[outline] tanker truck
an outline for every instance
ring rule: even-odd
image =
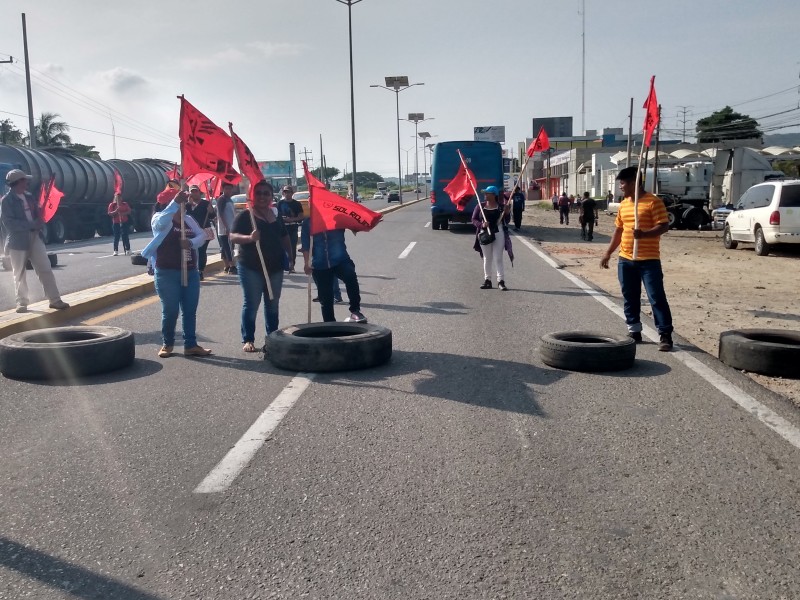
[[[47,225],[45,235],[47,243],[62,243],[66,240],[79,240],[91,238],[98,234],[102,236],[112,235],[111,219],[107,216],[107,207],[113,197],[115,186],[115,170],[120,174],[123,184],[122,197],[131,207],[131,222],[135,231],[146,231],[150,229],[150,220],[157,194],[166,187],[167,171],[173,168],[172,163],[155,159],[138,159],[130,161],[114,159],[105,161],[76,156],[64,149],[34,150],[21,147],[0,144],[0,182],[4,182],[6,173],[12,169],[20,169],[32,176],[29,189],[37,198],[42,186],[55,174],[55,185],[64,195],[54,216]]]

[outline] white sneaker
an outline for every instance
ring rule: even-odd
[[[118,256],[118,252],[116,251],[114,251],[113,254],[113,256]]]

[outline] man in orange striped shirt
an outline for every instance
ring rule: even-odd
[[[637,172],[637,167],[628,167],[619,172],[617,179],[624,198],[620,205],[615,223],[616,228],[606,251],[600,262],[601,268],[608,268],[611,255],[619,246],[618,276],[624,301],[624,311],[629,336],[638,343],[642,341],[641,306],[641,287],[643,282],[653,311],[653,316],[660,338],[658,350],[669,351],[673,348],[672,334],[673,330],[672,317],[665,293],[660,258],[660,236],[667,232],[669,227],[667,211],[661,199],[644,191],[640,184],[638,205],[639,227],[635,228],[634,198]],[[638,251],[635,260],[633,254],[634,239],[638,239]]]

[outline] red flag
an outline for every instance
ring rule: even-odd
[[[181,105],[179,130],[182,170],[183,176],[187,178],[200,172],[210,172],[216,175],[228,174],[233,171],[232,165],[233,157],[233,142],[230,136],[222,129],[215,124],[180,95]]]
[[[231,122],[229,126],[235,149],[239,169],[244,176],[248,178],[250,185],[247,195],[248,203],[253,204],[253,192],[256,185],[260,182],[266,180],[254,156],[250,150],[240,137],[234,133]]]
[[[307,163],[303,160],[303,166],[310,193],[309,201],[310,219],[310,234],[315,234],[338,229],[348,229],[355,232],[360,231],[368,231],[375,227],[381,219],[382,215],[365,207],[361,204],[348,200],[327,189],[325,185],[309,172]]]
[[[123,182],[120,173],[114,168],[114,180],[115,184],[114,193],[116,195],[121,195],[123,190]]]
[[[475,187],[476,178],[472,171],[467,167],[462,154],[458,151],[461,162],[457,174],[448,184],[443,190],[450,196],[451,200],[456,206],[459,211],[465,210],[469,197],[475,195]]]
[[[527,149],[527,156],[532,157],[535,152],[541,152],[549,149],[550,145],[549,138],[543,126],[542,126],[536,138]]]
[[[58,208],[60,201],[64,195],[61,191],[56,188],[55,183],[55,176],[53,175],[47,185],[42,186],[39,202],[42,218],[45,223],[49,222],[55,214]]]
[[[166,175],[168,179],[180,180],[180,172],[177,164],[174,164],[174,166],[172,170],[166,172]]]
[[[659,121],[659,114],[658,103],[654,86],[654,82],[655,76],[651,76],[650,87],[648,97],[643,106],[646,110],[646,113],[643,127],[644,131],[644,146],[649,147],[653,133]]]

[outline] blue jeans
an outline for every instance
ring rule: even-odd
[[[331,322],[336,320],[333,307],[334,293],[334,282],[337,278],[344,282],[349,299],[351,313],[360,312],[360,289],[353,261],[348,259],[329,269],[313,269],[312,275],[317,287],[323,321]]]
[[[633,261],[619,257],[618,263],[618,276],[624,301],[624,311],[628,332],[640,332],[642,328],[640,317],[641,307],[641,286],[643,282],[652,308],[655,324],[659,334],[671,334],[673,330],[672,318],[665,292],[663,282],[663,275],[660,260],[656,259],[652,260]]]
[[[112,228],[114,236],[113,247],[114,252],[117,252],[119,243],[121,236],[123,244],[123,251],[130,251],[129,230],[129,222],[124,223],[113,223]]]
[[[187,287],[181,286],[181,269],[161,269],[155,268],[155,289],[161,301],[162,309],[161,329],[163,345],[168,346],[174,346],[176,325],[179,311],[182,317],[182,326],[185,349],[197,346],[196,331],[196,313],[199,301],[199,274],[196,269],[188,270]]]
[[[269,299],[263,274],[261,270],[253,270],[240,263],[238,267],[238,275],[243,292],[243,303],[241,315],[241,331],[243,343],[255,341],[255,328],[257,312],[264,298],[264,316],[267,335],[279,328],[279,301],[282,289],[283,277],[283,272],[281,271],[270,274],[270,281],[274,298]]]

